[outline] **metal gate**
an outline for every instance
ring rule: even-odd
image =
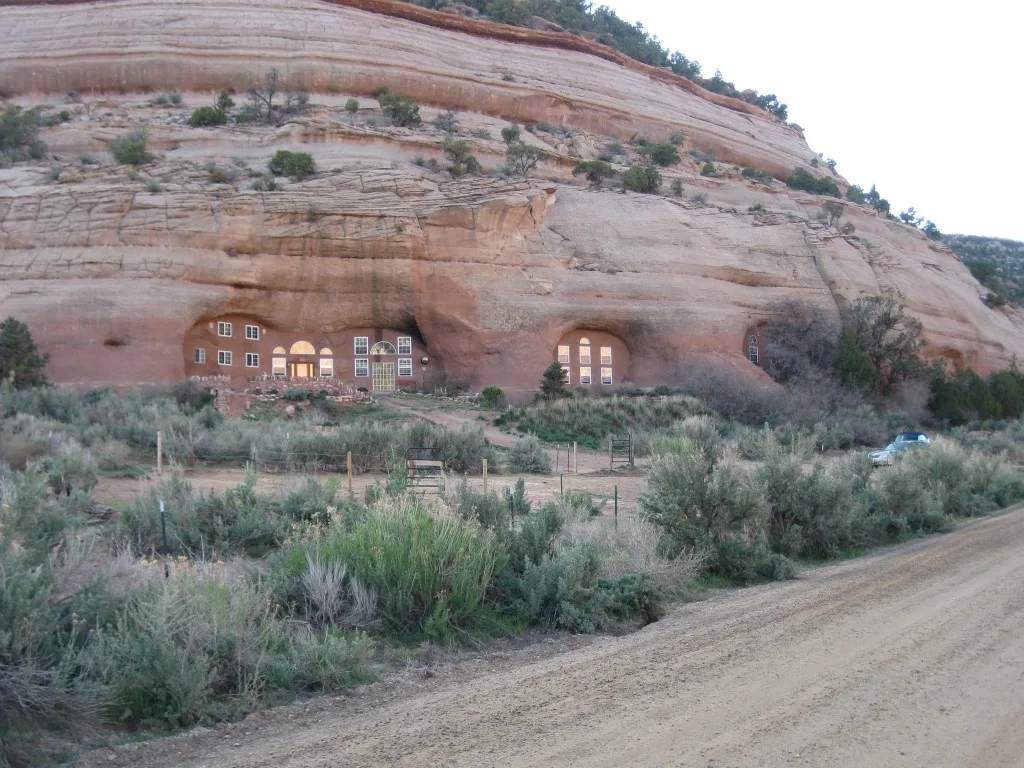
[[[395,362],[374,362],[372,370],[372,381],[373,391],[378,392],[390,392],[395,390]]]
[[[631,434],[617,436],[612,436],[609,441],[609,451],[610,469],[613,469],[616,463],[623,464],[629,464],[631,468],[634,464]]]

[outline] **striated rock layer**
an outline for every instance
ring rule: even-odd
[[[416,334],[444,369],[477,385],[534,386],[562,337],[575,329],[606,331],[624,342],[629,352],[628,382],[662,384],[701,356],[712,356],[752,375],[761,374],[746,358],[746,336],[784,299],[812,302],[835,316],[857,296],[897,292],[924,325],[929,352],[986,372],[1024,354],[1024,321],[1017,310],[992,310],[981,301],[982,290],[952,252],[905,225],[882,219],[866,207],[848,204],[835,225],[820,220],[822,198],[741,178],[739,164],[783,174],[815,157],[797,132],[766,116],[742,112],[644,72],[588,53],[496,40],[328,3],[154,2],[115,0],[106,3],[5,8],[0,36],[0,90],[50,110],[70,108],[72,121],[43,131],[54,159],[0,170],[0,314],[24,318],[51,359],[50,378],[78,385],[167,381],[184,376],[183,338],[193,324],[231,313],[283,331],[399,328]],[[596,191],[572,184],[569,171],[578,160],[594,157],[609,136],[662,138],[679,129],[687,135],[683,150],[714,151],[718,178],[701,177],[701,162],[687,156],[665,176],[683,186],[684,197]],[[509,119],[547,121],[577,129],[523,135],[552,154],[533,180],[451,176],[430,170],[418,156],[440,160],[440,132],[428,125],[437,105],[458,104],[460,130],[487,169],[503,161],[501,129]],[[292,86],[313,89],[315,108],[282,126],[187,127],[189,108],[211,101],[210,88],[236,87],[276,65]],[[423,102],[424,126],[414,130],[372,126],[375,102],[364,98],[358,118],[339,109],[349,95],[364,95],[384,83]],[[249,179],[278,148],[305,149],[317,159],[318,175],[275,191],[252,191]],[[159,157],[134,177],[108,160],[106,141],[142,125]],[[158,109],[130,91],[186,90],[182,108]],[[68,89],[86,93],[84,104],[62,104]],[[86,153],[105,163],[91,166],[75,159]]]

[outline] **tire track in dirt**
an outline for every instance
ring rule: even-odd
[[[370,703],[354,697],[326,703],[304,721],[293,706],[264,714],[226,733],[207,731],[96,753],[81,765],[170,766],[321,766],[432,765],[455,766],[525,765],[748,766],[1021,766],[1024,710],[1024,508],[968,524],[951,534],[927,538],[875,555],[808,572],[797,581],[730,592],[705,602],[686,605],[632,636],[596,638],[577,651],[532,658],[528,649],[482,672],[434,678]]]

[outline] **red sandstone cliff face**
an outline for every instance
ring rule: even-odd
[[[980,300],[981,289],[952,253],[908,227],[879,218],[867,208],[848,204],[841,222],[856,226],[851,237],[817,220],[822,200],[775,185],[750,185],[736,163],[786,173],[815,156],[797,133],[763,115],[738,112],[639,69],[586,53],[510,41],[525,30],[508,29],[502,40],[414,23],[415,7],[396,18],[330,3],[179,2],[170,7],[140,0],[114,0],[99,4],[5,9],[0,39],[0,91],[19,95],[20,104],[60,104],[67,89],[87,94],[70,123],[44,132],[61,177],[49,179],[51,162],[0,169],[0,314],[25,318],[51,360],[50,377],[79,385],[180,379],[184,333],[197,321],[233,312],[281,329],[415,328],[444,367],[478,385],[534,386],[562,336],[576,327],[607,331],[622,339],[630,351],[629,381],[660,384],[700,353],[727,358],[739,370],[758,371],[744,359],[744,335],[782,299],[810,301],[831,312],[860,295],[899,291],[924,324],[929,350],[986,370],[1024,355],[1021,315],[989,309]],[[381,84],[413,95],[425,105],[458,104],[460,128],[486,169],[504,160],[500,131],[510,119],[546,121],[575,130],[523,135],[553,155],[531,181],[483,177],[455,180],[412,163],[416,156],[439,159],[440,132],[428,125],[436,110],[423,106],[425,126],[415,130],[370,126],[371,99],[354,122],[340,108],[348,96],[370,93]],[[716,152],[721,178],[705,179],[691,157],[665,173],[684,185],[684,199],[593,191],[573,184],[569,171],[578,160],[595,157],[609,136],[665,138],[678,129],[687,134],[685,148]],[[314,90],[310,114],[279,127],[187,128],[189,109],[212,100],[207,88],[238,87],[276,65],[293,87]],[[247,169],[260,170],[278,147],[310,151],[320,170],[315,178],[272,192],[251,191]],[[106,141],[136,126],[145,126],[159,158],[134,181],[105,154]],[[185,108],[157,109],[133,91],[185,90]],[[210,161],[238,176],[230,183],[212,183],[205,166]],[[107,163],[83,167],[75,159],[88,152]]]

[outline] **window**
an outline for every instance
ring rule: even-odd
[[[369,361],[365,358],[357,358],[355,361],[355,377],[367,377],[369,374]]]
[[[395,346],[386,341],[382,341],[374,344],[370,352],[371,355],[379,356],[384,355],[392,355],[397,354]]]
[[[600,348],[601,358],[601,366],[607,366],[612,365],[612,348],[603,346]]]
[[[354,355],[367,355],[369,352],[369,348],[368,337],[355,337],[354,342]]]
[[[245,362],[247,368],[259,368],[259,355],[255,353],[246,353],[246,364]]]
[[[558,362],[564,364],[570,364],[570,347],[567,345],[558,345]]]
[[[398,337],[398,354],[411,355],[412,353],[412,337]]]
[[[400,358],[398,361],[398,377],[412,377],[412,358]]]
[[[280,358],[272,358],[272,374],[275,376],[286,376],[286,359],[282,357]]]
[[[319,362],[319,375],[322,377],[333,377],[333,358],[321,358]]]
[[[232,323],[228,322],[224,322],[220,321],[222,322],[218,322],[218,336],[225,337],[232,337]]]
[[[333,351],[329,348],[321,348],[319,355],[326,357],[333,357]]]
[[[245,336],[247,340],[259,340],[260,332],[259,327],[254,325],[245,325]]]
[[[601,367],[601,385],[612,385],[613,379],[612,368],[608,367]]]
[[[589,338],[585,337],[582,337],[578,343],[582,346],[589,346],[591,342],[590,342]]]
[[[218,353],[218,365],[228,366],[232,365],[232,352],[228,351],[220,350]]]
[[[282,347],[278,346],[273,349],[273,354],[276,355],[284,355],[286,354],[286,350]]]
[[[194,363],[199,364],[205,364],[206,358],[205,349],[201,348],[194,348]]]
[[[313,345],[305,341],[299,341],[290,346],[289,354],[296,355],[315,355],[316,353]]]
[[[568,365],[563,365],[564,377],[564,383],[568,386],[571,382],[571,371]]]
[[[581,345],[579,348],[579,363],[582,365],[591,365],[591,349],[589,345]]]
[[[588,385],[592,383],[591,372],[591,367],[580,367],[580,384]]]
[[[758,360],[759,356],[758,351],[758,347],[754,345],[750,345],[748,348],[748,357],[750,361],[754,364],[758,364]]]

